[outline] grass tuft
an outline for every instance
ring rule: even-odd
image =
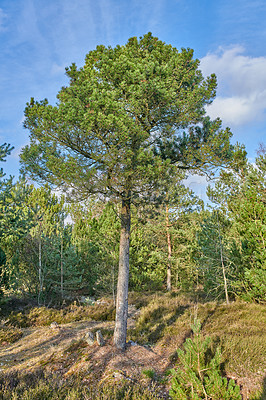
[[[20,329],[13,327],[5,327],[0,329],[0,345],[11,344],[15,342],[20,339],[23,335],[23,333]]]
[[[41,369],[31,373],[14,372],[0,377],[0,400],[18,400],[18,399],[33,400],[39,399],[44,400],[83,400],[87,399],[94,400],[120,400],[124,399],[131,400],[155,400],[159,399],[156,393],[156,389],[152,387],[148,389],[138,384],[134,384],[125,381],[113,382],[102,384],[95,383],[93,387],[88,387],[86,383],[79,376],[74,376],[70,379],[61,379],[55,375],[44,373]]]
[[[100,321],[113,321],[115,318],[115,309],[111,300],[105,300],[104,303],[82,306],[75,303],[61,309],[50,308],[42,306],[43,307],[36,307],[19,312],[11,312],[9,316],[9,324],[15,327],[24,328],[34,326],[49,326],[52,322],[56,322],[59,324],[64,324],[79,321],[91,320]]]

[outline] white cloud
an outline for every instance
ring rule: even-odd
[[[184,185],[195,193],[200,199],[205,201],[206,203],[208,200],[206,193],[206,189],[209,183],[205,175],[199,175],[193,174],[195,175],[190,175],[185,179],[183,181]]]
[[[224,123],[229,125],[238,126],[264,119],[266,115],[266,57],[251,57],[243,55],[244,51],[243,47],[238,46],[228,49],[219,48],[218,52],[214,54],[209,54],[201,59],[201,69],[204,75],[208,75],[214,72],[217,76],[218,80],[218,89],[217,96],[213,103],[206,109],[211,118],[220,117]]]

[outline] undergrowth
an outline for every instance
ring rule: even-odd
[[[23,333],[19,328],[13,327],[4,327],[0,329],[0,345],[7,344],[11,344],[15,342],[21,338],[23,334]]]
[[[115,319],[115,309],[111,300],[104,300],[104,303],[92,305],[82,305],[72,304],[66,307],[60,309],[44,307],[36,307],[19,312],[11,312],[8,317],[8,324],[15,327],[24,328],[34,326],[45,326],[49,325],[53,322],[57,322],[59,324],[64,324],[79,321],[88,321],[92,320],[99,321],[111,321]]]
[[[195,297],[173,293],[131,293],[129,297],[129,303],[140,309],[135,328],[128,331],[128,338],[140,344],[154,346],[167,349],[167,354],[170,355],[169,367],[175,365],[178,355],[175,349],[182,348],[187,338],[192,336],[191,326],[196,317],[202,322],[202,337],[210,336],[212,345],[221,347],[221,358],[225,374],[252,382],[252,392],[249,398],[254,400],[262,399],[261,394],[265,368],[266,352],[265,307],[260,304],[237,302],[227,305],[214,302],[196,302]],[[0,345],[13,342],[20,338],[24,327],[49,325],[53,321],[62,324],[78,321],[101,320],[114,320],[115,312],[112,299],[105,299],[100,304],[88,305],[81,305],[73,304],[60,309],[43,307],[25,308],[18,312],[12,312],[6,316],[5,326],[0,331]],[[34,397],[36,398],[77,399],[84,395],[78,387],[76,395],[73,386],[69,392],[71,386],[65,387],[64,381],[61,382],[57,389],[57,397]],[[31,391],[41,390],[54,393],[53,381],[44,376],[40,380],[40,386],[28,387]],[[104,394],[107,389],[103,387],[96,395],[101,397],[86,397],[94,399],[118,399],[123,398],[134,399],[129,386],[127,397],[119,397],[121,394]],[[0,397],[0,399],[34,399],[31,394],[21,396],[15,392],[21,390],[20,383],[9,392],[10,397]],[[72,344],[66,351],[70,353],[84,347],[83,342]],[[101,330],[105,337],[111,338],[113,334],[113,327]],[[150,397],[138,397],[138,399],[150,399]],[[82,390],[88,390],[85,386]],[[112,390],[118,390],[115,386]]]
[[[184,342],[192,334],[191,327],[194,319],[198,318],[202,323],[202,336],[210,336],[214,346],[219,346],[222,350],[222,360],[226,374],[230,376],[242,377],[253,382],[255,390],[262,386],[266,367],[266,331],[265,327],[266,317],[266,309],[262,304],[235,302],[228,305],[212,302],[197,304],[194,299],[183,296],[175,296],[167,294],[152,296],[149,303],[142,308],[136,323],[136,328],[129,331],[129,338],[139,343],[153,346],[159,345],[168,349],[173,363],[177,358],[176,349],[183,346]]]
[[[156,389],[143,387],[138,384],[133,384],[126,381],[114,382],[116,381],[106,383],[88,387],[86,383],[78,377],[73,377],[72,379],[66,380],[53,375],[49,375],[40,370],[38,370],[33,373],[19,373],[17,372],[5,375],[0,377],[0,400],[34,400],[38,399],[45,400],[120,400],[124,399],[129,400],[154,400],[159,399],[156,394]]]
[[[192,338],[188,338],[184,344],[184,350],[178,349],[178,364],[179,368],[171,370],[172,377],[170,395],[173,400],[198,399],[206,399],[241,400],[242,398],[240,391],[240,387],[231,379],[229,380],[223,375],[221,359],[221,351],[218,346],[214,351],[210,348],[211,338],[202,336],[201,329],[201,325],[199,321],[195,321],[194,325],[192,326],[193,334]]]

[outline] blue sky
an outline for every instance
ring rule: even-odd
[[[233,142],[238,141],[245,144],[250,160],[254,159],[259,142],[265,142],[266,132],[266,4],[264,0],[129,0],[0,0],[0,143],[8,142],[16,148],[3,166],[6,173],[18,176],[19,166],[19,153],[22,147],[28,143],[28,133],[22,126],[24,108],[27,101],[32,97],[39,100],[47,97],[51,103],[55,102],[57,92],[67,83],[64,73],[64,68],[74,62],[79,66],[83,65],[85,55],[99,44],[110,45],[125,44],[129,37],[142,35],[150,31],[160,39],[178,48],[189,47],[194,49],[196,57],[201,60],[201,68],[205,76],[213,72],[217,74],[218,82],[217,97],[207,112],[213,118],[220,116],[226,126],[230,126],[233,133]]]

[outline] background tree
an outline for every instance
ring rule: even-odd
[[[16,252],[16,249],[20,242],[26,234],[31,224],[29,211],[25,205],[25,198],[31,189],[31,185],[26,185],[24,178],[20,178],[16,184],[13,183],[13,178],[3,179],[5,175],[2,168],[0,170],[0,293],[2,285],[6,288],[12,284],[12,274],[16,273],[12,269],[12,260]],[[0,161],[5,161],[6,156],[10,154],[13,148],[7,144],[0,145]]]
[[[5,188],[0,198],[0,212],[1,216],[0,223],[0,235],[1,245],[6,255],[6,275],[8,278],[9,286],[13,288],[17,285],[19,280],[18,277],[20,273],[17,267],[17,258],[19,251],[19,249],[33,224],[32,217],[32,213],[30,209],[27,205],[27,199],[33,189],[33,185],[28,185],[23,178],[21,178],[14,185],[12,179],[6,180]]]
[[[235,279],[235,273],[232,261],[230,255],[230,246],[231,242],[229,233],[231,225],[230,220],[216,210],[213,210],[212,213],[208,212],[205,215],[197,234],[198,252],[198,256],[196,260],[199,265],[199,272],[203,283],[203,287],[208,296],[219,298],[220,296],[225,297],[227,304],[229,304],[229,293],[234,293],[232,281]]]
[[[197,216],[203,205],[202,201],[195,196],[192,192],[183,185],[179,183],[173,183],[169,189],[169,191],[160,205],[139,207],[132,210],[132,228],[130,257],[131,263],[130,286],[136,290],[152,288],[157,289],[167,288],[167,290],[179,287],[186,288],[190,287],[194,280],[195,275],[195,266],[193,260],[193,253],[196,246],[196,236]]]
[[[70,207],[70,213],[73,223],[73,228],[72,241],[77,247],[86,265],[84,273],[84,278],[90,286],[94,288],[94,293],[99,294],[112,293],[114,300],[117,281],[117,272],[119,243],[120,221],[118,214],[119,210],[116,204],[110,203],[105,203],[92,198],[87,202],[83,202],[83,204],[72,204]]]
[[[80,198],[93,194],[120,202],[121,233],[120,238],[119,265],[114,342],[118,348],[124,349],[126,341],[128,298],[129,256],[131,203],[146,199],[155,200],[156,190],[163,180],[170,180],[172,166],[188,169],[212,168],[229,158],[232,148],[229,143],[230,133],[228,129],[223,131],[219,120],[212,122],[207,118],[204,119],[205,107],[215,97],[216,79],[214,75],[204,79],[199,69],[199,61],[193,59],[193,50],[187,49],[179,50],[160,41],[149,33],[139,40],[135,37],[131,38],[125,46],[107,47],[99,46],[87,55],[84,67],[78,69],[74,63],[66,71],[71,83],[59,92],[57,106],[49,105],[46,99],[39,102],[33,99],[26,105],[24,126],[30,131],[30,145],[25,147],[21,156],[24,170],[36,179],[58,185]]]
[[[1,145],[0,146],[0,162],[5,162],[8,155],[10,155],[11,151],[15,148],[10,145],[10,144],[5,143]],[[3,173],[3,168],[1,168],[0,171],[0,179],[2,179],[5,175],[4,171]]]
[[[221,211],[230,222],[231,227],[228,233],[230,240],[230,252],[229,256],[236,272],[234,286],[239,295],[247,299],[261,301],[265,300],[266,291],[266,287],[264,283],[266,280],[266,260],[265,239],[266,235],[265,226],[266,206],[265,188],[266,155],[262,152],[256,160],[255,165],[250,164],[246,161],[230,171],[222,172],[214,188],[209,188],[208,192],[211,199],[219,205]]]

